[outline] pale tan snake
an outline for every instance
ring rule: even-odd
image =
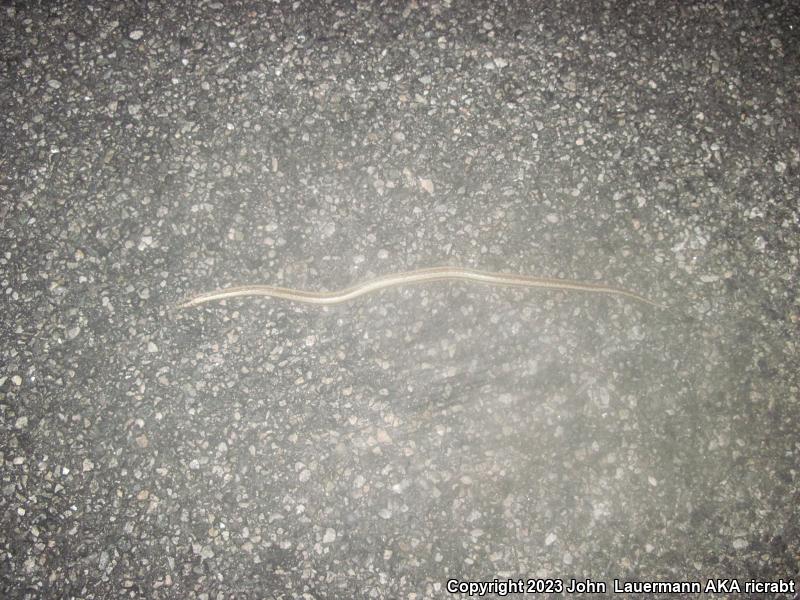
[[[210,302],[239,297],[261,296],[283,299],[295,302],[318,305],[332,305],[346,302],[354,299],[386,288],[439,280],[456,280],[481,283],[495,286],[531,288],[583,292],[613,295],[630,299],[659,308],[663,306],[635,292],[602,284],[492,272],[487,272],[465,268],[445,266],[421,269],[413,271],[390,274],[372,279],[344,289],[331,291],[310,291],[264,285],[253,285],[225,288],[195,296],[179,305],[182,309]]]

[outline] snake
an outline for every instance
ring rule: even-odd
[[[586,293],[610,295],[628,299],[663,310],[664,306],[644,296],[632,291],[603,284],[496,272],[491,272],[459,267],[442,266],[388,274],[340,290],[326,291],[312,291],[266,285],[251,285],[228,287],[194,296],[179,304],[179,308],[188,308],[211,302],[241,297],[267,297],[281,299],[299,303],[323,306],[341,304],[384,289],[426,282],[448,280],[470,282],[494,286],[582,292]]]

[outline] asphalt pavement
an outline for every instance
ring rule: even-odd
[[[0,592],[3,598],[397,599],[507,597],[713,597],[796,598],[800,566],[800,111],[800,6],[787,2],[417,2],[65,2],[5,2],[0,10]],[[186,299],[227,286],[269,285],[309,291],[336,291],[386,274],[445,265],[624,288],[661,306],[589,291],[504,287],[457,280],[393,286],[333,307],[265,297],[236,298],[180,309]]]

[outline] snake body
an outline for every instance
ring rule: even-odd
[[[250,297],[257,296],[277,298],[302,303],[317,305],[333,305],[347,302],[362,296],[388,288],[425,282],[445,280],[454,280],[472,282],[496,286],[544,289],[593,293],[619,296],[659,308],[663,306],[635,292],[602,284],[581,282],[563,279],[555,279],[476,270],[465,268],[444,266],[390,274],[366,281],[344,289],[331,291],[311,291],[265,285],[253,285],[225,288],[195,296],[180,304],[180,308],[187,308],[210,302],[239,297]]]

